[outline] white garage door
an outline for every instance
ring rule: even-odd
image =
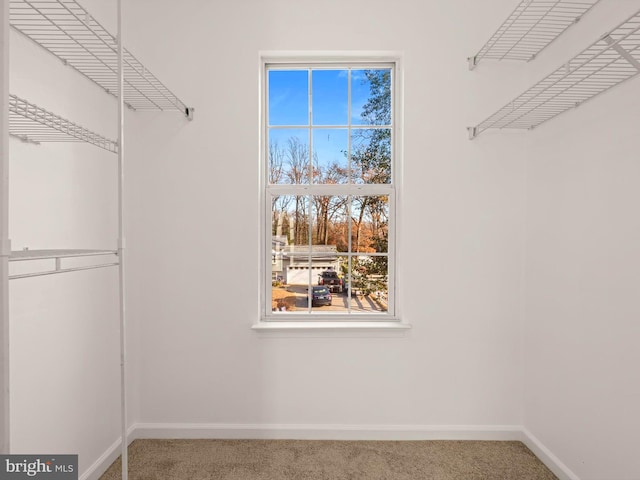
[[[309,285],[309,268],[304,266],[290,266],[287,270],[287,275],[286,282],[291,285]],[[322,266],[312,266],[311,283],[313,285],[317,284],[318,276],[321,272],[330,268],[329,264]]]

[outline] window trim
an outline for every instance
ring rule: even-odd
[[[260,217],[259,256],[260,260],[259,275],[259,321],[253,325],[253,329],[263,331],[298,330],[324,330],[347,331],[352,329],[385,330],[403,330],[411,327],[401,318],[398,299],[398,239],[402,174],[403,116],[402,112],[403,86],[402,55],[398,52],[363,52],[359,51],[337,52],[273,52],[259,52],[259,164],[260,172],[259,185]],[[267,267],[268,239],[270,230],[271,208],[266,196],[270,192],[278,192],[279,185],[268,186],[267,120],[267,67],[275,64],[280,68],[313,68],[317,66],[321,68],[372,67],[388,66],[393,69],[392,103],[393,107],[393,143],[392,184],[334,185],[283,185],[289,194],[298,189],[303,195],[330,191],[332,195],[344,194],[348,190],[350,195],[354,193],[354,187],[360,194],[388,194],[391,198],[389,221],[389,230],[394,232],[389,241],[388,254],[390,268],[389,275],[390,308],[388,313],[352,313],[348,314],[321,312],[279,315],[273,315],[269,307],[268,288],[271,283],[272,271]]]

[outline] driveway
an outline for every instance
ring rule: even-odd
[[[383,311],[380,304],[372,298],[368,296],[351,296],[351,311],[364,312],[379,312]],[[332,302],[331,306],[313,307],[313,312],[327,312],[331,311],[340,312],[348,312],[349,299],[348,296],[346,293],[333,293]],[[294,293],[296,297],[295,305],[297,310],[307,310],[308,306],[308,298],[307,285],[288,285],[287,291]]]

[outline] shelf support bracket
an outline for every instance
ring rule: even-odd
[[[636,58],[632,56],[630,52],[626,50],[608,34],[601,39],[605,42],[618,53],[626,60],[632,65],[640,72],[640,62]]]
[[[467,127],[468,132],[469,136],[469,139],[472,140],[479,134],[477,125],[476,127]]]
[[[477,56],[478,55],[475,55],[471,57],[468,57],[468,60],[469,70],[474,70],[478,63]]]
[[[185,107],[185,111],[184,112],[186,117],[190,122],[192,119],[193,121],[195,108],[193,107]]]

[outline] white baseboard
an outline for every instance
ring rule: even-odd
[[[105,452],[105,453],[96,460],[79,478],[79,480],[98,480],[121,454],[121,438],[118,438]],[[135,425],[129,428],[127,435],[128,437],[128,445],[135,439]]]
[[[139,423],[130,427],[128,434],[128,444],[137,439],[282,439],[305,440],[454,440],[521,441],[561,480],[581,480],[565,465],[529,431],[518,425],[362,425],[301,425],[279,424],[194,424],[172,423]],[[78,480],[97,480],[117,458],[120,454],[120,440],[117,440]]]
[[[523,428],[522,431],[522,441],[560,480],[580,480],[578,476],[574,473],[562,462],[546,447],[533,435],[527,429]]]
[[[136,425],[136,438],[148,438],[213,439],[289,439],[312,440],[521,440],[522,430],[521,426],[457,426],[439,425],[435,426],[397,425],[300,425],[278,424],[159,424],[144,423]]]

